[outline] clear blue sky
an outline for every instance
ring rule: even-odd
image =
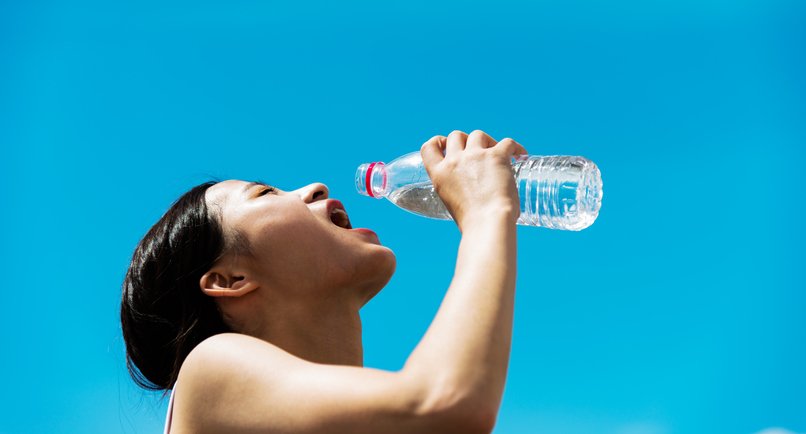
[[[354,193],[353,172],[361,162],[390,159],[415,149],[433,134],[481,128],[497,138],[515,137],[534,154],[581,154],[599,163],[606,191],[599,221],[580,233],[520,227],[517,307],[511,368],[496,433],[621,434],[754,433],[773,426],[806,433],[806,236],[803,226],[806,138],[806,3],[792,0],[716,0],[513,2],[223,2],[87,1],[0,3],[0,250],[4,296],[0,308],[0,368],[4,376],[0,412],[0,433],[148,433],[161,431],[167,402],[135,388],[125,372],[118,308],[121,281],[136,242],[181,192],[209,178],[263,179],[287,190],[315,180],[326,183],[358,225],[372,227],[398,255],[398,270],[391,283],[363,310],[367,366],[398,369],[427,327],[450,280],[459,236],[452,223],[424,219]]]

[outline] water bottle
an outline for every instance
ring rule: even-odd
[[[579,156],[522,156],[513,160],[512,168],[520,200],[520,215],[517,224],[578,231],[590,226],[598,216],[603,193],[600,171],[592,161]],[[436,193],[424,166],[419,152],[413,152],[397,158],[388,164],[382,162],[364,163],[357,168],[355,180],[357,191],[361,194],[379,199],[386,198],[399,207],[418,215],[438,219],[452,219],[444,204]]]

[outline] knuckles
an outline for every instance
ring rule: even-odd
[[[435,144],[439,147],[441,142],[445,139],[445,137],[440,135],[437,135],[433,136],[428,140],[422,144],[421,149],[420,147],[421,152],[433,144]]]
[[[468,135],[462,131],[458,130],[454,130],[446,137],[450,140],[451,139],[465,139]]]
[[[481,130],[477,129],[472,131],[469,135],[469,139],[477,139],[475,140],[486,138],[488,135],[484,132]]]
[[[516,147],[516,143],[513,139],[509,138],[504,138],[496,144],[496,148],[499,148],[502,152],[509,153]]]
[[[479,161],[504,155],[510,156],[517,151],[521,147],[513,138],[507,137],[497,142],[482,130],[478,129],[472,131],[469,135],[460,130],[454,130],[449,133],[448,136],[438,135],[433,136],[420,147],[421,154],[426,152],[427,148],[436,145],[443,153],[445,158],[429,165],[428,170],[435,173],[449,172],[461,165],[461,161]],[[464,143],[472,142],[470,141],[488,143],[487,146],[468,148],[459,153],[455,153],[445,154],[445,148],[448,142],[453,140],[454,141],[458,140]],[[492,146],[487,142],[493,142]]]
[[[496,144],[495,149],[497,149],[500,154],[505,155],[509,157],[513,157],[517,154],[525,153],[525,149],[517,142],[511,138],[504,138]]]
[[[489,137],[487,134],[480,130],[477,129],[472,131],[469,135],[467,139],[468,143],[473,142],[485,147],[484,144],[488,141]]]

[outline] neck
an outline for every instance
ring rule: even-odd
[[[312,310],[282,309],[278,316],[277,309],[268,316],[272,319],[266,321],[255,331],[251,335],[265,340],[300,358],[316,363],[340,365],[363,366],[362,330],[360,317],[357,309],[337,309],[332,305]]]

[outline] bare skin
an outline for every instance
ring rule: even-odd
[[[225,231],[237,229],[250,243],[252,255],[225,255],[200,279],[200,290],[216,299],[227,323],[238,333],[219,334],[198,345],[184,362],[177,382],[172,433],[241,432],[293,433],[471,433],[492,431],[504,388],[510,348],[516,264],[515,224],[520,210],[509,158],[527,152],[510,138],[497,142],[479,130],[468,135],[456,130],[446,137],[436,136],[421,147],[424,162],[436,188],[462,232],[454,276],[440,308],[429,329],[400,371],[392,372],[363,368],[359,309],[386,284],[394,270],[394,256],[372,233],[335,226],[329,215],[334,206],[324,185],[314,184],[293,192],[266,191],[266,186],[250,186],[241,181],[225,181],[208,190],[208,204],[220,211]]]

